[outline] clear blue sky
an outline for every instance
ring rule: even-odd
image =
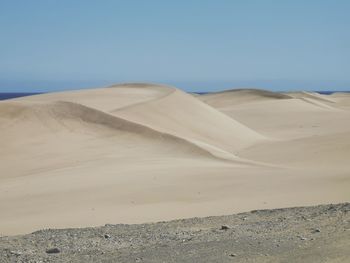
[[[256,0],[196,0],[127,0],[121,1],[55,0],[0,0],[0,91],[47,91],[108,85],[117,82],[143,81],[167,83],[189,90],[206,91],[237,87],[257,87],[275,90],[302,89],[317,90],[350,90],[350,0]]]

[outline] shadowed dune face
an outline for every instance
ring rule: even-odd
[[[1,146],[4,160],[8,159],[12,151],[14,160],[6,162],[3,167],[8,165],[12,167],[24,147],[27,158],[32,158],[38,155],[42,156],[48,153],[54,155],[51,161],[53,165],[57,162],[61,163],[65,158],[69,164],[73,159],[80,162],[86,158],[90,159],[101,158],[108,154],[116,154],[115,150],[122,158],[147,155],[152,156],[167,155],[174,158],[179,157],[208,158],[215,159],[211,153],[184,139],[160,132],[144,126],[76,103],[59,101],[47,103],[37,102],[24,102],[8,102],[0,104],[0,114],[2,134]],[[19,166],[18,177],[23,173],[30,174],[30,168],[23,166]],[[11,174],[4,174],[2,178],[17,176],[14,169]],[[39,163],[31,162],[32,168],[39,167]],[[105,146],[108,141],[113,144],[113,148]]]
[[[260,141],[264,140],[264,137],[256,132],[224,114],[195,99],[191,96],[179,90],[174,90],[172,93],[165,97],[142,103],[114,111],[113,114],[136,122],[179,137],[185,138],[204,147],[209,146],[218,148],[222,151],[226,151],[234,154],[237,150]]]
[[[134,223],[196,216],[217,215],[254,209],[348,201],[350,181],[347,173],[350,167],[347,160],[350,153],[348,138],[350,134],[350,97],[342,94],[327,96],[311,93],[296,93],[282,94],[257,90],[240,90],[193,96],[172,87],[154,84],[128,83],[104,88],[37,95],[0,102],[0,206],[1,216],[0,233],[5,234],[23,233],[46,227],[74,227],[115,223]],[[299,190],[297,197],[294,189]]]

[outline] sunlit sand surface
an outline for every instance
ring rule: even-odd
[[[125,84],[104,88],[45,94],[9,100],[0,102],[0,234],[13,234],[28,233],[37,229],[94,226],[109,223],[136,223],[202,216],[229,214],[255,209],[299,206],[350,201],[350,94],[342,93],[323,95],[309,92],[279,93],[257,90],[236,90],[193,96],[173,87],[151,84]]]

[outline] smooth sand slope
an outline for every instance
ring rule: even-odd
[[[350,154],[350,97],[345,94],[326,96],[310,93],[281,94],[257,90],[241,90],[194,96],[172,87],[153,84],[123,84],[105,88],[46,94],[4,101],[0,102],[0,234],[12,234],[25,233],[42,228],[75,227],[102,225],[106,223],[126,223],[145,222],[197,216],[219,215],[256,209],[348,201],[350,183],[348,158]]]

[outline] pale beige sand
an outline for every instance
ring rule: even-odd
[[[126,223],[145,222],[189,217],[227,214],[254,209],[292,206],[349,201],[350,177],[350,96],[343,94],[326,96],[310,93],[280,94],[255,90],[230,91],[199,96],[192,96],[172,87],[152,84],[125,84],[105,88],[39,95],[0,102],[0,234],[20,234],[43,228],[93,226],[108,223]]]

